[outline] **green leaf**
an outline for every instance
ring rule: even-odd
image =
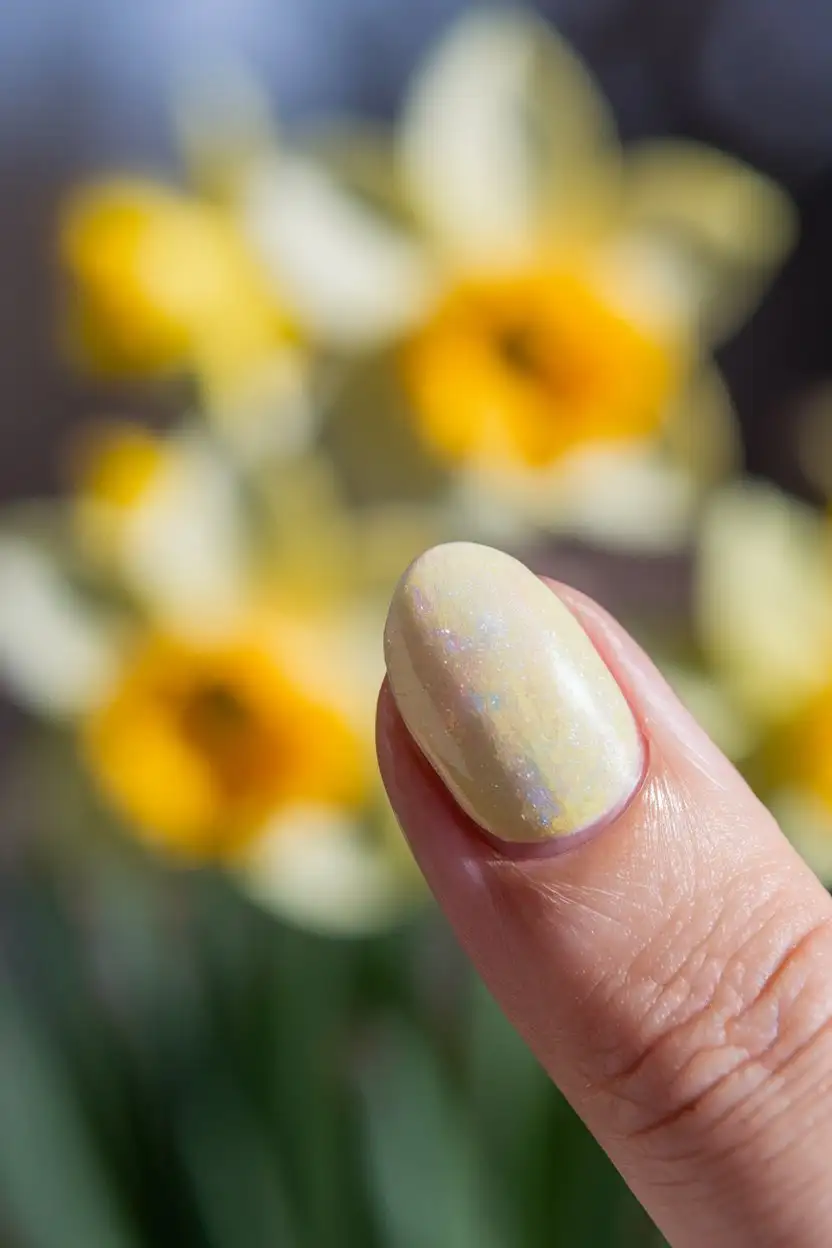
[[[549,1161],[547,1153],[556,1094],[548,1078],[479,979],[472,979],[465,1060],[472,1129],[478,1138],[491,1179],[496,1211],[509,1243],[537,1245],[545,1209]]]
[[[137,1248],[138,1241],[126,1224],[112,1188],[103,1159],[94,1150],[76,1094],[58,1053],[26,1015],[7,984],[0,986],[0,1187],[5,1205],[27,1248],[66,1248],[69,1243],[99,1248]]]
[[[220,1071],[213,1080],[201,1080],[196,1094],[186,1102],[179,1116],[176,1129],[185,1170],[210,1248],[297,1248],[300,1242],[294,1228],[289,1198],[275,1157],[263,1137],[256,1119],[228,1080],[223,1081]]]
[[[442,1243],[443,1248],[500,1248],[510,1242],[497,1235],[490,1213],[490,1193],[480,1168],[473,1136],[465,1130],[464,1119],[447,1076],[440,1067],[435,1047],[418,1031],[398,1021],[385,1030],[380,1039],[380,1051],[374,1060],[365,1062],[361,1082],[367,1167],[386,1248],[423,1248],[426,1242]]]

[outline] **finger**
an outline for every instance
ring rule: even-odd
[[[425,875],[477,967],[509,1016],[675,1247],[832,1244],[832,1190],[827,1165],[832,1146],[832,902],[735,771],[683,709],[644,654],[606,613],[574,591],[546,586],[516,562],[487,548],[457,544],[428,551],[405,575],[393,598],[386,636],[388,676],[379,707],[379,754],[387,790]]]

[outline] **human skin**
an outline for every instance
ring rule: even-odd
[[[502,575],[485,547],[443,547],[441,577],[432,551],[410,569],[393,598],[387,640],[388,675],[378,707],[378,751],[387,791],[422,871],[468,954],[510,1020],[590,1128],[674,1248],[815,1248],[832,1242],[832,901],[745,783],[686,711],[643,652],[606,612],[575,590],[545,582],[577,621],[629,707],[643,745],[642,766],[628,771],[632,739],[615,700],[582,653],[575,668],[571,639],[560,650],[558,627],[512,629],[514,593],[504,600],[509,623],[498,700],[494,702],[491,659],[480,657],[458,670],[447,653],[435,659],[455,680],[437,679],[430,652],[452,633],[458,654],[482,597],[483,585]],[[592,823],[565,822],[520,792],[517,735],[540,733],[546,705],[563,718],[599,689],[614,713],[620,748],[612,748],[597,714],[575,718],[586,740],[554,732],[557,749],[599,749],[601,803],[552,795],[551,811],[592,810]],[[402,593],[428,585],[425,635],[409,636],[403,661]],[[543,646],[550,674],[525,685],[512,723],[492,722],[514,687],[518,647],[525,650],[519,670],[537,672]],[[448,623],[442,596],[456,575],[470,597]],[[565,772],[541,756],[544,783],[556,788]],[[536,591],[531,591],[532,612],[550,616]],[[518,836],[519,818],[529,818],[534,837]],[[489,688],[476,688],[485,671]]]

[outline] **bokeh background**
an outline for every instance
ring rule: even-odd
[[[125,1248],[173,1243],[216,1248],[390,1248],[661,1244],[661,1239],[468,971],[450,936],[373,806],[371,864],[317,834],[315,863],[284,870],[279,852],[243,873],[214,852],[181,855],[176,834],[135,835],[123,800],[103,801],[78,753],[83,731],[63,714],[34,715],[0,603],[0,647],[10,694],[0,704],[0,1241],[9,1248]],[[832,14],[821,0],[549,0],[537,10],[583,58],[610,104],[624,144],[661,135],[697,140],[740,159],[774,180],[795,203],[800,235],[767,264],[768,287],[754,309],[717,347],[742,440],[738,458],[705,483],[684,529],[666,541],[615,543],[580,525],[511,522],[495,537],[543,569],[580,584],[626,617],[773,807],[794,817],[795,838],[825,878],[832,870],[830,748],[832,641],[825,505],[832,469],[825,419],[832,364],[832,76],[829,61]],[[95,374],[66,343],[72,272],[60,245],[70,191],[120,172],[184,186],[189,177],[177,121],[186,82],[219,80],[226,66],[247,70],[288,139],[357,116],[389,131],[415,74],[456,20],[482,6],[395,0],[124,0],[14,0],[0,7],[0,491],[11,535],[47,532],[48,555],[110,603],[125,587],[86,567],[87,548],[64,550],[84,490],[73,473],[80,430],[117,417],[169,437],[207,401],[191,384]],[[326,570],[353,557],[348,610],[365,605],[376,644],[392,574],[425,538],[494,535],[494,524],[428,500],[424,512],[409,512],[373,565],[375,546],[349,526],[374,520],[367,508],[338,509],[304,457],[311,503],[258,534],[259,548],[286,545],[286,532],[333,504],[326,531],[286,560]],[[803,644],[804,671],[782,660],[781,638],[756,638],[726,582],[737,566],[751,569],[741,589],[762,612],[761,586],[794,606],[782,628]],[[211,425],[210,462],[228,467],[233,489],[280,513],[295,461],[282,459],[267,484]],[[374,469],[375,443],[346,400],[337,439],[322,442],[322,456]],[[36,632],[35,666],[48,666],[51,632]],[[20,592],[7,563],[0,585],[7,606]],[[371,386],[352,401],[359,415],[382,400]],[[314,668],[311,623],[296,644]],[[126,736],[141,779],[143,739]],[[103,720],[103,754],[123,725]],[[325,368],[322,383],[309,383],[313,407],[331,383]],[[358,691],[371,715],[374,674]],[[349,396],[353,362],[336,379]],[[344,638],[318,639],[329,658]],[[333,759],[349,750],[333,730]],[[350,881],[347,912],[335,882]],[[386,480],[392,454],[376,452]]]

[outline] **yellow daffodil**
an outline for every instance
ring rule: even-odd
[[[196,430],[183,429],[164,437],[130,421],[110,421],[89,427],[77,441],[73,458],[74,492],[70,505],[79,549],[88,563],[119,583],[153,618],[177,621],[228,611],[245,596],[248,559],[242,503],[237,485],[221,449]]]
[[[79,723],[83,757],[101,794],[143,841],[175,861],[220,864],[258,899],[296,920],[334,931],[367,930],[397,918],[419,894],[415,872],[387,808],[376,775],[370,718],[371,685],[355,678],[361,664],[345,640],[349,619],[289,616],[279,603],[262,602],[251,617],[237,616],[176,632],[138,631],[124,648],[120,667],[107,695],[88,710]],[[349,872],[338,879],[345,861]]]
[[[244,424],[251,408],[267,405],[277,435],[283,420],[294,426],[293,412],[300,400],[300,359],[288,314],[236,225],[233,216],[221,207],[158,182],[127,177],[104,180],[79,189],[67,202],[61,223],[60,252],[68,283],[68,331],[70,347],[83,366],[112,376],[155,377],[185,372],[194,378],[211,415]]]
[[[441,514],[400,502],[368,509],[345,509],[339,498],[337,474],[327,458],[311,455],[293,457],[258,474],[250,463],[243,472],[231,465],[224,447],[195,427],[161,435],[130,421],[110,421],[90,425],[77,440],[72,460],[74,489],[71,504],[75,539],[82,558],[102,576],[114,579],[148,617],[173,624],[231,613],[256,584],[261,595],[272,586],[283,603],[297,611],[325,609],[336,597],[382,604],[404,566],[424,548],[448,536]]]
[[[769,486],[745,482],[718,493],[708,507],[701,537],[697,599],[701,637],[722,689],[747,726],[742,758],[751,778],[788,833],[826,883],[832,884],[832,581],[832,528],[827,518]]]
[[[372,580],[361,541],[352,554],[346,521],[326,512],[323,493],[308,492],[309,512],[304,513],[300,493],[285,502],[262,500],[253,525],[209,440],[192,432],[162,438],[131,426],[110,425],[87,440],[74,510],[81,562],[99,581],[130,592],[94,598],[73,583],[64,566],[29,536],[0,538],[0,673],[19,700],[74,727],[89,774],[104,799],[141,840],[175,863],[214,863],[229,871],[254,898],[295,921],[330,931],[365,931],[396,920],[420,895],[417,877],[382,792],[374,757],[372,713],[380,677],[383,600]]]
[[[340,135],[329,156],[294,157],[254,168],[240,198],[245,228],[311,334],[345,350],[392,349],[413,428],[429,453],[459,476],[459,497],[487,519],[500,511],[618,541],[673,542],[684,533],[703,485],[725,470],[735,446],[730,404],[706,353],[712,340],[736,326],[791,243],[794,217],[786,197],[767,179],[726,155],[688,142],[649,143],[621,152],[605,103],[574,54],[536,18],[514,11],[477,12],[460,20],[418,72],[406,100],[395,142]]]
[[[166,373],[216,358],[218,367],[236,368],[270,352],[286,331],[286,321],[264,283],[253,258],[230,219],[213,206],[164,185],[134,178],[96,183],[77,192],[66,207],[61,231],[61,252],[71,283],[71,294],[74,300],[76,341],[91,363],[110,373],[139,375]]]
[[[231,860],[260,833],[276,813],[300,804],[356,811],[367,798],[371,785],[369,757],[348,707],[340,707],[333,682],[324,680],[326,653],[314,649],[299,629],[282,637],[280,612],[264,612],[264,620],[225,625],[216,635],[144,635],[125,659],[122,672],[107,700],[90,715],[83,727],[83,741],[91,771],[113,804],[152,842],[185,858]]]

